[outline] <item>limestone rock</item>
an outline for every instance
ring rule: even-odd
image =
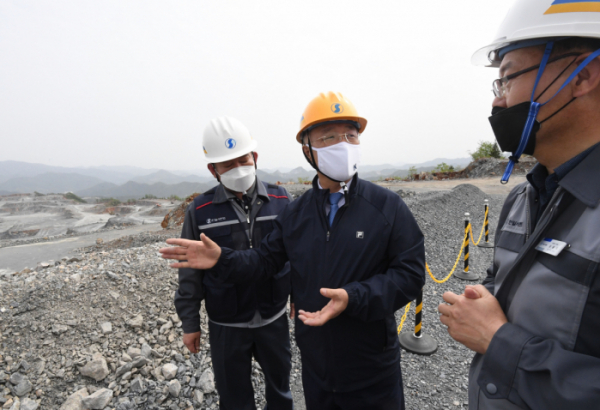
[[[174,378],[175,378],[178,368],[174,364],[168,363],[169,364],[165,364],[162,368],[162,373],[166,380],[170,380]]]
[[[179,395],[181,390],[181,386],[180,382],[176,379],[170,381],[168,386],[169,392],[170,395],[174,397],[178,397]]]
[[[106,388],[102,388],[94,393],[82,399],[82,403],[84,408],[88,408],[94,410],[101,410],[105,408],[111,400],[113,396],[113,391]]]
[[[205,394],[211,393],[215,391],[215,388],[214,375],[211,369],[206,369],[202,374],[198,383],[198,385],[202,390]]]
[[[143,322],[143,316],[140,314],[139,314],[134,317],[128,320],[127,323],[130,327],[136,328],[140,328],[142,326]]]
[[[27,379],[22,379],[17,385],[13,387],[13,393],[17,396],[21,397],[27,395],[32,390],[33,386],[29,380]]]
[[[100,324],[100,327],[103,334],[108,334],[112,332],[112,324],[109,322],[105,322]]]
[[[196,389],[195,391],[194,389],[193,397],[194,401],[198,404],[202,404],[202,403],[204,399],[204,393],[200,390]]]
[[[97,381],[103,380],[110,372],[108,368],[106,360],[103,358],[101,354],[95,354],[92,360],[78,370],[84,376],[89,377]]]
[[[28,398],[24,398],[21,402],[20,410],[34,410],[38,409],[39,405],[37,402]]]
[[[87,388],[82,388],[74,393],[64,402],[60,408],[60,410],[84,410],[82,400],[89,395],[88,394]]]
[[[130,390],[135,393],[141,393],[144,391],[145,387],[145,385],[142,379],[138,378],[137,378],[132,381],[130,386]]]

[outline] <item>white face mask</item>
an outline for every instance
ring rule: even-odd
[[[235,192],[245,192],[252,187],[256,179],[255,165],[249,166],[240,166],[232,169],[220,175],[220,181],[225,187]]]
[[[329,177],[338,181],[346,181],[354,176],[358,169],[361,159],[361,152],[360,145],[356,145],[342,142],[328,147],[318,148],[311,148],[318,153],[318,166],[322,173]]]

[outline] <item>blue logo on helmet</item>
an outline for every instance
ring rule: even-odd
[[[226,148],[231,149],[235,148],[236,144],[236,140],[230,138],[226,140],[225,143]]]
[[[331,109],[333,113],[339,114],[343,113],[344,109],[344,106],[340,103],[335,103],[331,105]]]

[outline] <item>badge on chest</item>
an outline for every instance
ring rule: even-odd
[[[567,243],[555,239],[545,238],[534,248],[541,252],[554,256],[558,256],[567,245]]]

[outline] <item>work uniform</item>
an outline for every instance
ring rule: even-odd
[[[345,288],[349,297],[348,307],[339,316],[318,327],[305,326],[296,316],[295,324],[296,340],[301,352],[304,390],[308,410],[345,409],[404,409],[400,364],[400,352],[394,312],[416,298],[424,284],[424,238],[409,209],[397,194],[355,176],[351,181],[348,199],[337,211],[330,227],[326,211],[330,192],[319,188],[316,176],[312,189],[289,205],[276,219],[274,229],[263,241],[258,249],[243,251],[223,248],[220,259],[210,271],[210,276],[225,283],[240,283],[249,279],[260,280],[276,275],[289,260],[291,264],[292,287],[296,309],[316,313],[330,301],[319,293],[320,288]]]
[[[485,355],[476,354],[470,369],[469,408],[478,410],[497,409],[594,409],[600,407],[600,344],[597,337],[600,332],[600,280],[598,267],[600,258],[600,145],[596,145],[559,167],[550,176],[539,163],[528,176],[529,181],[515,187],[509,195],[502,210],[496,235],[494,260],[484,284],[497,298],[509,321],[496,332]]]
[[[241,410],[255,409],[254,396],[251,380],[251,360],[253,355],[265,374],[267,406],[271,409],[293,409],[293,404],[289,384],[289,376],[291,368],[291,355],[288,324],[285,312],[290,289],[289,264],[281,267],[275,275],[257,282],[247,281],[235,285],[218,283],[203,271],[188,268],[179,270],[179,288],[175,295],[175,305],[185,333],[200,332],[200,304],[203,299],[209,319],[209,333],[212,361],[221,409]],[[290,201],[290,196],[284,188],[264,183],[258,180],[241,200],[220,185],[195,198],[187,209],[182,232],[182,238],[200,241],[200,234],[204,233],[219,245],[241,250],[247,249],[257,244],[273,230],[274,220]]]

